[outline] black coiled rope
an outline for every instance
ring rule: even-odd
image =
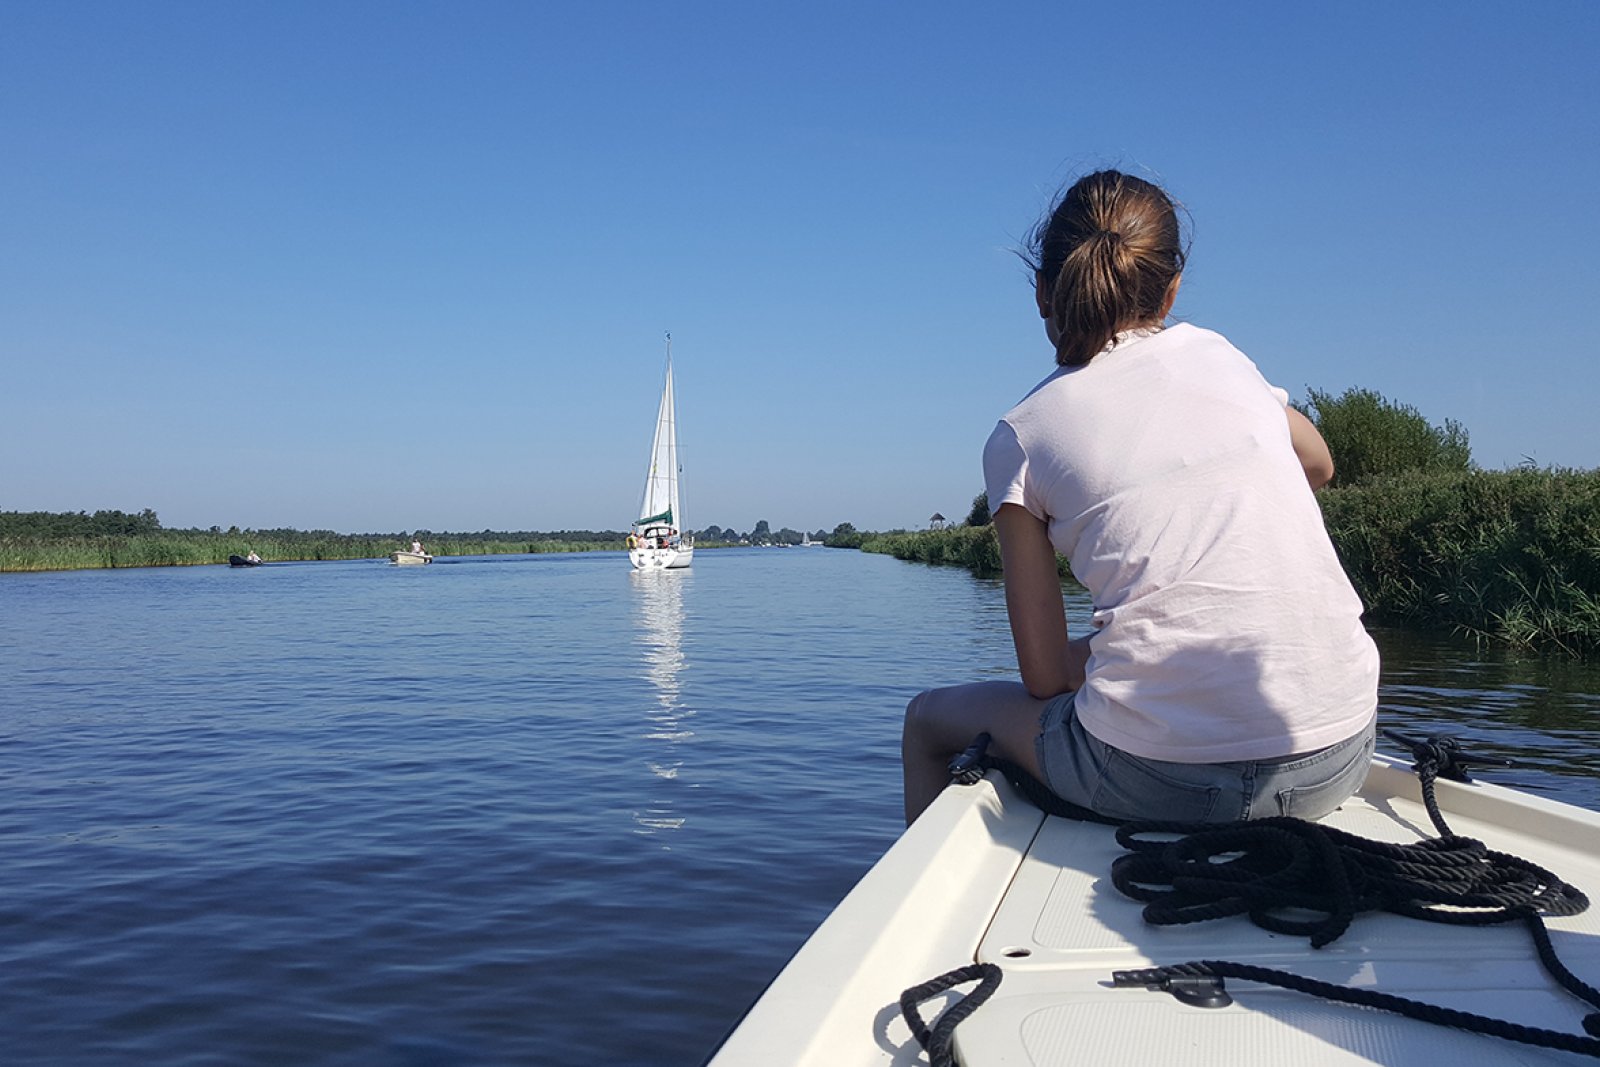
[[[1223,824],[1148,822],[1121,824],[1115,836],[1128,853],[1112,863],[1112,881],[1123,894],[1145,903],[1143,918],[1154,925],[1183,924],[1242,914],[1271,932],[1305,937],[1318,949],[1341,937],[1357,914],[1379,910],[1433,922],[1472,926],[1524,922],[1544,968],[1561,987],[1591,1007],[1600,1009],[1600,991],[1575,976],[1557,957],[1542,916],[1574,915],[1588,908],[1588,897],[1543,868],[1451,832],[1436,804],[1434,782],[1440,776],[1464,781],[1469,756],[1450,738],[1413,739],[1387,734],[1412,749],[1424,804],[1440,837],[1407,845],[1380,843],[1315,823],[1287,817]],[[1233,978],[1270,984],[1341,1002],[1382,1009],[1425,1021],[1524,1043],[1600,1057],[1600,1014],[1591,1013],[1582,1022],[1588,1037],[1529,1027],[1377,992],[1326,983],[1285,972],[1224,961],[1196,962],[1113,974],[1114,984],[1170,989],[1196,978]],[[999,988],[1001,970],[990,963],[963,967],[903,993],[901,1011],[934,1067],[953,1065],[953,1030]],[[976,781],[986,769],[998,769],[1019,792],[1050,815],[1112,822],[1061,800],[1017,765],[986,755],[987,734],[950,765],[956,780]],[[932,1029],[923,1022],[916,1005],[953,987],[977,979],[979,987],[945,1012]]]
[[[1488,849],[1481,841],[1454,835],[1403,845],[1374,841],[1304,820],[1282,817],[1220,826],[1189,823],[1133,822],[1117,829],[1116,841],[1130,852],[1112,863],[1112,882],[1123,894],[1146,903],[1142,917],[1153,925],[1175,925],[1245,914],[1257,925],[1276,933],[1307,936],[1313,948],[1322,948],[1342,935],[1357,914],[1379,910],[1435,922],[1468,926],[1498,925],[1528,917],[1574,915],[1588,908],[1588,897],[1539,865]],[[1287,912],[1319,912],[1320,918],[1298,919]],[[1150,840],[1155,834],[1182,834],[1177,840]]]

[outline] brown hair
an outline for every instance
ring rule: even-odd
[[[1158,324],[1167,295],[1185,267],[1186,252],[1175,205],[1163,190],[1151,183],[1110,169],[1086,175],[1071,186],[1031,235],[1024,257],[1035,269],[1038,285],[1043,286],[1057,340],[1057,363],[1063,366],[1084,366],[1125,330]]]

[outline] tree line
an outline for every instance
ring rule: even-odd
[[[829,535],[822,529],[802,532],[786,527],[773,532],[768,521],[763,519],[756,522],[747,533],[740,533],[733,527],[710,526],[694,533],[697,543],[751,544],[756,545],[799,545],[807,539],[818,542],[824,542]]]
[[[81,537],[125,537],[157,533],[162,527],[155,511],[146,509],[135,514],[114,510],[101,510],[91,514],[82,511],[63,513],[39,512],[0,512],[0,537],[53,539]]]
[[[345,534],[327,530],[301,530],[290,528],[167,528],[152,508],[133,513],[115,510],[88,512],[0,511],[0,572],[213,564],[254,552],[267,562],[338,560],[381,558],[417,539],[437,556],[524,554],[625,549],[627,532],[618,530],[499,531],[455,532],[420,528],[410,532]],[[758,520],[747,533],[714,525],[693,533],[699,546],[711,548],[735,545],[789,545],[828,539],[821,529],[808,534],[785,527],[774,531],[766,520]]]

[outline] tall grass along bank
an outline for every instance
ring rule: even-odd
[[[1520,649],[1588,657],[1600,650],[1600,471],[1518,469],[1498,472],[1472,471],[1447,474],[1408,473],[1320,493],[1325,522],[1347,570],[1374,621],[1450,629]]]
[[[934,530],[863,535],[859,547],[864,551],[891,555],[898,559],[937,564],[966,566],[978,576],[997,576],[1003,571],[997,538],[992,525],[962,526]],[[1057,556],[1057,569],[1062,578],[1071,580],[1072,576],[1065,557]]]
[[[193,530],[163,530],[141,534],[56,537],[0,536],[0,572],[194,565],[226,563],[230,555],[246,555],[253,550],[267,562],[381,558],[410,545],[410,538],[397,535],[344,535],[327,532],[213,532]],[[620,534],[616,540],[499,539],[468,535],[424,536],[427,551],[437,556],[525,554],[621,549],[625,546]]]

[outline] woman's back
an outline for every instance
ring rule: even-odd
[[[1148,758],[1184,761],[1233,761],[1306,750],[1346,737],[1370,716],[1377,655],[1360,624],[1361,609],[1322,527],[1320,512],[1291,446],[1282,393],[1269,387],[1251,362],[1216,333],[1183,325],[1127,339],[1085,365],[1058,370],[1003,419],[985,452],[991,507],[1017,503],[1048,524],[1050,539],[1094,597],[1096,630],[1078,709],[1087,726],[1109,743]]]

